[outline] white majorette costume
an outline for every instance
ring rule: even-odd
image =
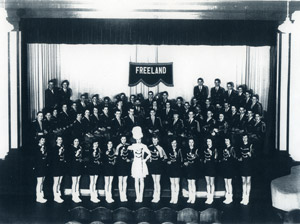
[[[141,143],[140,144],[136,143],[131,146],[128,146],[133,150],[134,158],[132,165],[131,172],[132,177],[137,178],[143,178],[145,177],[149,174],[147,165],[145,161],[144,160],[144,155],[145,147],[147,150],[147,146]]]
[[[134,158],[133,161],[131,170],[131,174],[133,178],[143,178],[147,176],[149,174],[148,169],[144,156],[145,151],[149,151],[148,147],[145,144],[141,143],[135,143],[128,147],[128,149],[133,151]],[[134,127],[132,131],[134,140],[135,139],[141,139],[143,136],[142,132],[140,127],[136,126],[138,127]]]

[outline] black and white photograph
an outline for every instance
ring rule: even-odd
[[[55,0],[0,0],[0,223],[122,224],[233,223],[300,223],[300,89],[300,1],[295,0]]]

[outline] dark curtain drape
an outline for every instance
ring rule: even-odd
[[[78,44],[132,44],[171,45],[237,45],[260,46],[276,46],[276,30],[278,26],[277,22],[271,21],[224,21],[220,20],[216,21],[208,20],[146,20],[112,19],[108,20],[102,19],[21,19],[20,26],[25,43],[55,43]]]
[[[264,154],[268,154],[272,151],[275,150],[275,142],[276,116],[276,112],[275,114],[276,108],[276,86],[277,78],[276,74],[277,54],[277,48],[275,47],[271,47],[270,52],[270,84],[268,100],[268,106],[265,117],[265,121],[267,126],[265,140]]]

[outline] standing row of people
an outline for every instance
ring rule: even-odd
[[[215,190],[215,177],[220,176],[224,177],[226,193],[224,203],[229,204],[233,199],[232,178],[239,175],[242,177],[243,193],[243,198],[241,203],[247,205],[249,201],[249,197],[251,189],[251,177],[253,173],[253,164],[255,156],[253,145],[249,142],[248,135],[244,135],[242,139],[243,143],[240,147],[234,147],[229,136],[224,137],[224,143],[222,147],[218,148],[215,143],[214,139],[210,137],[206,139],[206,144],[201,146],[197,144],[197,139],[189,138],[187,147],[182,147],[180,140],[173,138],[167,147],[163,148],[159,143],[158,137],[152,136],[152,144],[146,145],[142,143],[143,134],[140,127],[133,127],[133,136],[135,143],[129,144],[125,135],[121,137],[116,147],[111,140],[107,141],[105,148],[99,146],[98,140],[94,139],[90,148],[87,152],[84,151],[78,138],[74,138],[72,144],[68,146],[64,144],[63,139],[60,135],[56,139],[56,145],[52,148],[47,148],[45,138],[41,137],[35,151],[35,173],[37,178],[36,195],[37,202],[44,203],[47,201],[44,197],[43,190],[43,184],[46,176],[50,173],[53,178],[53,191],[54,201],[62,204],[61,191],[61,183],[64,176],[69,174],[72,178],[72,200],[76,203],[81,202],[80,195],[80,180],[82,175],[88,174],[90,178],[90,200],[95,203],[99,203],[98,192],[96,187],[97,181],[99,176],[104,176],[104,181],[105,199],[108,204],[114,202],[112,195],[112,183],[116,175],[118,178],[118,184],[120,199],[121,203],[127,201],[127,178],[131,175],[135,180],[136,202],[143,202],[144,178],[150,174],[153,180],[153,196],[152,203],[160,202],[161,187],[160,183],[161,175],[169,177],[170,182],[171,196],[170,203],[177,204],[180,190],[180,182],[181,178],[186,178],[188,185],[188,198],[187,203],[195,204],[196,198],[196,180],[204,176],[206,181],[207,198],[206,203],[212,204]],[[239,172],[235,172],[238,168]]]

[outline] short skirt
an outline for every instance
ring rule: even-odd
[[[121,176],[129,176],[130,174],[131,162],[127,162],[126,160],[120,159],[117,161],[116,170],[116,175]]]
[[[207,161],[203,163],[204,175],[205,176],[211,177],[215,177],[217,172],[216,171],[216,163],[213,161]]]

